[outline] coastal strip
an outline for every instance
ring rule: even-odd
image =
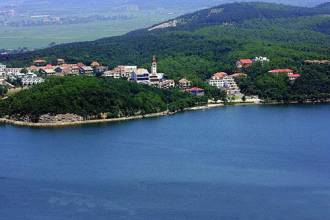
[[[86,120],[82,121],[69,121],[50,123],[37,123],[20,121],[3,118],[0,118],[0,124],[8,124],[25,127],[46,128],[66,127],[93,124],[109,123],[113,122],[117,122],[135,120],[147,118],[154,118],[164,116],[173,115],[179,112],[173,112],[165,111],[163,112],[154,113],[143,115],[141,115],[126,117],[115,118],[105,119]],[[225,105],[223,104],[208,104],[208,105],[193,107],[184,109],[184,111],[192,111],[213,108],[222,107]]]

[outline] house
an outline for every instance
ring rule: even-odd
[[[79,75],[80,73],[80,67],[76,64],[70,64],[70,71],[69,75]]]
[[[299,74],[288,74],[288,77],[290,81],[294,81],[298,78],[302,76]]]
[[[235,81],[233,76],[229,76],[227,73],[223,72],[216,72],[208,81],[209,85],[217,87],[218,89],[222,89],[226,90],[228,95],[232,95],[239,94],[240,92],[240,90]]]
[[[270,70],[269,73],[275,74],[279,74],[283,73],[288,74],[292,74],[295,72],[291,69],[273,69],[275,70]]]
[[[71,66],[67,64],[62,64],[61,66],[57,66],[54,70],[55,70],[56,74],[65,75],[71,75]]]
[[[193,95],[200,96],[204,96],[204,93],[205,95],[204,89],[197,87],[191,87],[193,88],[185,89],[185,91]]]
[[[7,75],[14,74],[22,73],[20,72],[24,69],[22,68],[7,68],[6,67],[5,72]]]
[[[191,87],[191,81],[188,80],[184,78],[183,78],[179,80],[179,87],[182,89],[186,89]]]
[[[104,77],[109,77],[117,79],[121,78],[121,74],[119,72],[112,70],[108,71],[106,71],[101,75]]]
[[[229,76],[233,77],[234,79],[239,78],[244,78],[248,76],[247,74],[243,73],[235,73]]]
[[[264,63],[271,62],[269,61],[271,60],[266,57],[258,56],[260,57],[255,57],[253,61],[255,62],[259,62]]]
[[[97,67],[101,66],[97,61],[93,61],[90,66],[93,68],[97,68]]]
[[[120,78],[125,78],[129,79],[130,78],[132,73],[137,71],[137,66],[128,66],[120,65],[118,66],[112,70],[110,71],[113,71],[115,75],[120,75]]]
[[[107,66],[98,66],[94,68],[95,73],[98,74],[102,74],[109,69],[108,68]]]
[[[133,72],[131,75],[130,80],[139,83],[149,84],[150,80],[149,76],[150,74],[148,70],[143,68],[138,68],[137,71]]]
[[[54,67],[50,64],[47,65],[39,69],[39,71],[40,73],[45,75],[48,76],[55,75],[56,73],[55,71],[55,67]]]
[[[253,64],[253,60],[249,59],[241,59],[236,62],[236,67],[240,69],[242,68],[246,68],[251,66]]]
[[[65,60],[63,59],[57,59],[57,65],[61,65],[65,64]]]
[[[41,68],[34,65],[31,66],[26,69],[31,72],[39,72],[40,69]]]
[[[45,66],[47,63],[47,61],[42,59],[36,59],[38,60],[34,60],[33,62],[35,66]]]
[[[294,81],[298,78],[302,76],[301,75],[293,72],[295,71],[291,69],[277,69],[269,71],[269,73],[274,74],[283,74],[287,75],[290,81]]]
[[[159,87],[159,88],[163,89],[167,89],[174,88],[175,86],[175,81],[173,80],[162,80],[161,82],[160,80]]]
[[[82,66],[78,69],[80,70],[80,74],[92,76],[90,75],[93,75],[93,71],[94,71],[92,67],[90,66]]]

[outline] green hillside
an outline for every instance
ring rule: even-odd
[[[30,65],[34,58],[44,58],[53,63],[58,58],[63,58],[68,62],[82,62],[89,63],[95,60],[111,67],[122,64],[134,64],[144,66],[149,66],[151,55],[157,55],[159,62],[159,70],[166,73],[169,78],[178,79],[182,77],[186,77],[196,82],[200,82],[208,78],[216,71],[234,72],[236,60],[240,58],[253,58],[257,56],[267,56],[272,61],[265,67],[246,71],[249,75],[246,82],[240,82],[241,87],[248,94],[255,92],[263,98],[281,100],[309,98],[308,90],[303,90],[296,88],[301,82],[308,83],[307,87],[314,88],[314,92],[320,94],[330,94],[328,66],[314,67],[323,74],[319,78],[312,76],[311,80],[298,80],[296,85],[289,84],[287,78],[272,79],[266,73],[272,68],[290,68],[299,73],[308,73],[315,70],[303,65],[304,60],[323,59],[330,59],[330,35],[329,31],[330,19],[330,8],[328,3],[312,8],[298,7],[264,3],[233,3],[207,9],[183,16],[154,26],[149,29],[138,30],[122,36],[106,38],[95,41],[67,44],[27,53],[1,57],[0,61],[12,66]],[[322,86],[318,90],[313,87],[312,82],[321,79]],[[304,93],[297,95],[298,90]],[[328,95],[322,95],[323,98]]]
[[[175,90],[162,90],[148,86],[132,83],[122,80],[111,80],[101,79],[94,77],[62,77],[58,78],[49,78],[45,83],[37,85],[30,89],[24,90],[12,96],[5,100],[0,100],[0,117],[7,115],[19,119],[28,117],[36,122],[41,114],[60,114],[73,113],[88,118],[92,117],[99,118],[101,113],[106,114],[108,118],[113,118],[146,114],[159,112],[168,110],[173,111],[181,110],[185,108],[205,103],[207,99],[204,97],[200,98]]]

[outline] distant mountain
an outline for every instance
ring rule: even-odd
[[[247,2],[250,0],[242,0],[238,1],[234,0],[178,0],[147,0],[149,1],[141,0],[96,0],[92,1],[88,0],[1,0],[0,5],[13,5],[36,6],[34,7],[40,6],[51,5],[59,7],[68,7],[68,6],[77,8],[90,7],[94,7],[91,9],[95,9],[105,7],[116,7],[124,5],[136,5],[142,8],[172,8],[176,7],[185,8],[197,8],[208,7],[220,4],[238,2]],[[327,0],[260,0],[263,2],[269,2],[287,4],[291,5],[306,6],[315,6],[319,4],[327,2]]]

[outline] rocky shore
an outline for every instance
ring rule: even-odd
[[[74,117],[78,120],[73,120],[73,118],[68,116],[72,114],[70,114],[51,116],[48,115],[43,117],[42,121],[37,123],[30,122],[24,121],[13,120],[13,119],[0,118],[0,123],[16,125],[16,126],[33,127],[39,128],[56,127],[61,127],[76,126],[90,124],[106,123],[124,121],[139,119],[148,118],[158,117],[168,115],[174,114],[167,111],[164,112],[154,113],[150,114],[142,115],[127,117],[116,118],[106,119],[84,120],[82,120],[82,118],[83,117],[74,115]],[[65,120],[60,120],[58,119],[63,119]]]

